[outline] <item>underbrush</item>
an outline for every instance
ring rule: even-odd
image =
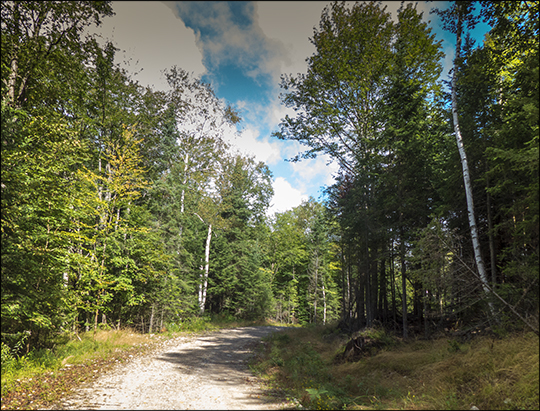
[[[350,340],[348,336],[337,333],[335,327],[322,326],[300,329],[290,329],[266,338],[250,367],[264,379],[269,392],[283,392],[294,405],[309,409],[470,409],[474,406],[480,409],[539,409],[539,346],[538,337],[532,333],[516,334],[502,338],[477,337],[466,343],[446,338],[431,340],[413,340],[405,342],[377,329],[369,329],[357,335],[375,343],[376,350],[366,344],[365,355],[350,361],[342,360],[345,345]]]
[[[120,362],[124,362],[141,352],[151,349],[156,343],[186,334],[212,331],[222,328],[230,328],[254,325],[270,325],[265,321],[244,321],[225,316],[204,316],[183,320],[182,322],[165,324],[161,333],[149,334],[142,334],[129,329],[113,330],[105,329],[78,334],[66,334],[58,336],[49,349],[32,350],[28,354],[16,357],[7,345],[1,344],[1,409],[34,409],[54,406],[58,401],[83,382],[96,377],[99,373]]]

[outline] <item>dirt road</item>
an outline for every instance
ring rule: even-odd
[[[138,356],[128,363],[120,365],[101,376],[88,386],[83,386],[73,395],[63,402],[63,409],[177,409],[190,410],[279,409],[286,405],[271,397],[264,396],[257,380],[249,370],[247,364],[254,345],[263,337],[275,331],[279,331],[281,327],[262,326],[260,327],[246,327],[222,330],[194,337],[179,337],[168,341],[159,349],[149,354]]]

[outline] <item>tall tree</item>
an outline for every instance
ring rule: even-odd
[[[285,117],[275,137],[298,140],[309,147],[308,151],[297,156],[295,160],[312,157],[320,153],[327,154],[340,165],[339,183],[333,187],[333,201],[345,238],[355,250],[349,254],[353,260],[348,271],[356,276],[347,285],[354,288],[357,326],[370,325],[381,313],[384,302],[384,293],[389,239],[387,233],[397,233],[401,245],[403,322],[406,333],[407,293],[405,256],[412,231],[426,223],[427,219],[414,223],[417,214],[433,206],[433,191],[430,185],[430,155],[419,156],[418,151],[427,151],[433,134],[426,118],[437,117],[436,110],[430,107],[430,101],[436,101],[436,80],[440,71],[440,46],[414,7],[409,5],[400,9],[397,25],[386,11],[375,3],[356,3],[350,6],[335,2],[323,11],[319,28],[311,40],[317,52],[308,59],[308,71],[306,75],[283,77],[281,87],[286,90],[282,103],[297,110],[295,118]]]
[[[212,309],[216,312],[227,311],[235,315],[251,318],[260,316],[269,310],[272,297],[268,272],[263,269],[259,245],[258,227],[264,223],[264,216],[273,193],[271,182],[271,174],[265,163],[257,163],[252,157],[243,157],[238,154],[229,158],[216,184],[220,194],[220,215],[224,220],[225,228],[221,235],[216,236],[215,246],[210,253],[214,263],[210,270],[210,282],[208,292]]]
[[[439,12],[447,28],[456,34],[456,47],[452,79],[451,93],[452,97],[452,117],[455,135],[461,161],[467,205],[468,218],[476,265],[483,290],[488,296],[490,291],[484,262],[481,250],[478,231],[475,214],[474,202],[469,167],[459,124],[457,90],[458,63],[461,57],[461,46],[463,25],[464,21],[470,27],[474,26],[475,21],[472,15],[472,2],[455,2],[450,9],[443,12]],[[488,301],[490,309],[491,316],[495,316],[495,311],[492,301]]]

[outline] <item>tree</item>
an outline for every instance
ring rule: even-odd
[[[484,293],[489,296],[490,290],[480,245],[478,231],[475,214],[473,194],[467,157],[459,124],[457,90],[458,63],[461,57],[461,39],[464,21],[470,27],[474,26],[475,20],[471,15],[472,3],[468,2],[461,3],[455,2],[451,8],[443,12],[437,11],[442,18],[447,28],[456,34],[456,48],[452,80],[451,94],[452,96],[452,118],[454,127],[454,131],[462,165],[464,185],[466,195],[469,224],[475,259],[477,268]],[[492,300],[488,300],[491,316],[495,318],[495,311]]]
[[[265,163],[257,163],[252,157],[243,157],[238,154],[228,159],[224,166],[224,172],[218,178],[216,183],[221,203],[219,208],[221,217],[224,221],[224,230],[214,241],[215,246],[211,251],[211,258],[214,262],[210,270],[210,276],[208,292],[212,311],[217,312],[225,311],[241,317],[256,318],[263,316],[269,309],[272,297],[271,293],[269,273],[262,268],[258,233],[259,228],[264,222],[264,214],[269,205],[270,199],[273,193],[271,182],[271,174]]]
[[[82,64],[93,50],[94,44],[92,40],[82,40],[81,33],[84,26],[94,24],[99,25],[102,18],[113,14],[109,1],[94,1],[72,2],[56,1],[52,2],[26,1],[2,2],[1,14],[2,22],[2,95],[6,102],[14,107],[23,107],[37,109],[56,103],[72,90],[64,88],[66,81],[71,84]]]
[[[283,103],[297,112],[296,118],[285,117],[275,137],[298,140],[310,148],[293,160],[312,157],[320,153],[328,154],[341,168],[337,184],[330,189],[331,197],[330,206],[338,217],[345,243],[354,251],[346,254],[352,261],[347,263],[347,287],[354,290],[356,309],[356,326],[371,325],[374,320],[384,314],[387,282],[386,265],[390,260],[390,232],[400,243],[404,335],[407,323],[406,248],[415,229],[428,221],[415,218],[419,212],[427,214],[433,205],[433,190],[430,183],[431,153],[430,144],[439,128],[430,126],[429,120],[440,117],[435,105],[438,91],[436,81],[440,71],[440,46],[414,7],[410,5],[399,10],[398,23],[394,24],[385,9],[374,3],[357,3],[348,8],[342,3],[334,3],[323,11],[319,28],[311,40],[317,52],[308,59],[308,71],[306,75],[283,77],[281,85],[284,90]]]
[[[267,267],[272,273],[272,281],[273,293],[276,304],[276,320],[291,323],[298,321],[297,313],[299,301],[298,296],[298,289],[299,279],[303,272],[308,258],[303,228],[295,210],[290,210],[282,213],[276,213],[271,224],[271,231],[268,239],[269,243],[267,247],[268,261]]]
[[[295,108],[298,114],[295,118],[287,116],[281,122],[279,132],[273,133],[277,138],[296,140],[309,147],[308,151],[295,157],[294,161],[304,158],[311,158],[320,153],[327,153],[348,173],[355,174],[359,168],[367,166],[373,151],[370,142],[379,126],[373,114],[382,96],[381,91],[391,57],[393,26],[390,15],[374,3],[356,3],[348,10],[343,3],[335,2],[324,9],[319,27],[310,40],[316,48],[316,53],[308,59],[308,73],[304,75],[282,77],[281,86],[286,92],[282,97],[284,106]]]
[[[59,330],[71,316],[69,291],[66,287],[66,273],[69,269],[71,220],[76,217],[76,203],[89,193],[76,190],[78,179],[76,170],[88,156],[88,149],[78,136],[60,116],[51,117],[31,116],[23,109],[12,108],[2,101],[2,179],[1,184],[2,204],[2,337],[21,338],[23,332],[30,332],[29,346],[41,345],[51,334]],[[10,338],[10,345],[16,343]]]
[[[109,304],[117,291],[125,291],[132,288],[132,281],[130,277],[134,272],[134,267],[124,259],[115,261],[111,251],[119,241],[127,241],[127,236],[138,229],[126,224],[135,200],[140,197],[142,189],[148,184],[144,178],[144,172],[140,167],[141,160],[138,147],[139,142],[135,139],[132,131],[125,129],[119,142],[115,143],[110,142],[105,146],[104,159],[108,166],[103,174],[97,173],[85,168],[79,172],[82,185],[87,184],[93,194],[81,201],[79,206],[89,218],[78,223],[82,229],[77,234],[84,243],[91,264],[89,269],[79,274],[76,279],[77,289],[80,296],[80,308],[87,312],[94,312],[94,329],[97,328],[99,311],[108,312],[111,308]],[[117,271],[115,276],[110,272],[113,266],[120,263],[124,270]],[[127,305],[136,304],[139,297],[133,294]],[[154,270],[149,270],[145,275],[152,276]],[[105,192],[107,196],[101,196],[101,189]]]

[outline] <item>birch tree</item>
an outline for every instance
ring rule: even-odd
[[[461,54],[461,46],[463,26],[464,23],[470,27],[474,27],[474,20],[471,15],[473,4],[470,2],[455,2],[450,9],[442,12],[437,10],[437,12],[442,18],[447,28],[456,34],[456,46],[451,86],[452,116],[454,132],[461,161],[467,205],[468,218],[476,265],[484,293],[490,295],[490,289],[483,259],[481,252],[478,231],[475,214],[473,194],[467,157],[459,124],[457,93],[457,82],[458,66]],[[492,301],[488,301],[490,309],[491,315],[495,317],[495,312]]]
[[[181,176],[180,212],[185,213],[186,189],[195,185],[207,188],[215,177],[215,173],[219,171],[219,161],[229,147],[224,138],[225,132],[235,133],[235,129],[232,128],[240,119],[232,109],[221,102],[215,95],[211,87],[198,79],[192,77],[185,71],[175,66],[164,73],[171,88],[168,97],[170,104],[175,108],[178,131],[178,139],[177,143],[180,150],[181,167],[178,171]]]

